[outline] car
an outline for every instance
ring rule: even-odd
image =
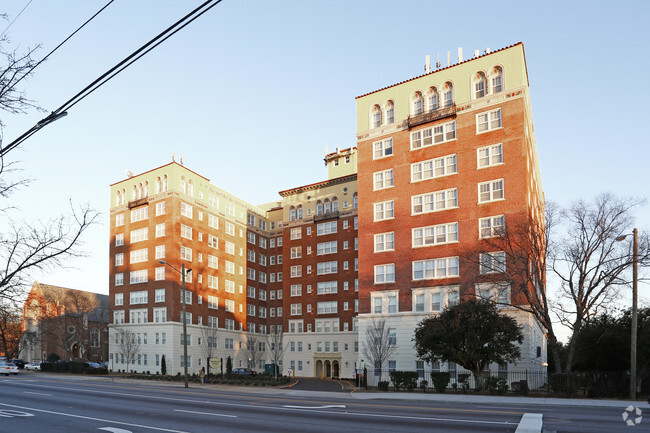
[[[4,374],[5,376],[9,376],[9,374],[12,374],[17,375],[19,371],[19,369],[15,364],[3,361],[0,361],[0,374]]]
[[[241,375],[256,376],[257,372],[253,370],[251,370],[247,368],[236,368],[232,370],[232,374],[235,375]]]
[[[25,362],[21,359],[14,359],[10,362],[12,363],[18,367],[18,368],[23,369],[25,366]]]
[[[32,371],[40,371],[41,369],[41,363],[39,362],[30,362],[26,364],[25,365],[25,370]]]
[[[89,362],[85,363],[90,367],[95,368],[101,368],[101,364],[94,362],[89,361]]]

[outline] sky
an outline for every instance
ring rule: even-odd
[[[423,74],[425,54],[445,63],[448,49],[454,64],[460,46],[468,59],[475,50],[498,49],[520,42],[524,43],[543,188],[547,199],[565,206],[578,199],[590,199],[605,191],[625,196],[648,197],[648,127],[650,89],[644,76],[650,69],[646,43],[650,1],[560,1],[530,2],[502,0],[496,4],[467,0],[461,2],[357,0],[304,1],[225,0],[70,110],[68,116],[46,127],[9,154],[7,161],[18,161],[23,173],[33,179],[33,184],[12,198],[26,221],[44,221],[69,212],[69,206],[89,205],[103,215],[84,237],[85,258],[71,261],[68,268],[33,275],[40,282],[108,294],[109,185],[125,178],[127,169],[137,174],[171,162],[173,154],[184,157],[185,166],[209,178],[211,182],[255,205],[281,199],[277,191],[324,180],[327,175],[323,159],[326,150],[356,146],[356,96]],[[200,1],[156,0],[116,1],[40,66],[21,89],[48,112],[60,106],[89,83],[194,8]],[[23,50],[41,44],[37,57],[46,55],[109,0],[69,0],[65,2],[13,0],[0,6],[10,22],[0,22],[0,33],[28,5],[7,31],[12,43],[4,48]],[[5,144],[19,136],[47,114],[34,111],[14,116],[1,112]],[[650,230],[650,205],[637,211],[636,225],[642,230]],[[641,304],[650,300],[650,285],[640,285]]]

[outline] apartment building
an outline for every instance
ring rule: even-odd
[[[359,274],[359,340],[375,322],[384,320],[398,349],[386,367],[390,370],[456,370],[456,366],[427,365],[416,357],[413,345],[413,332],[419,321],[462,299],[475,296],[497,298],[502,305],[525,302],[522,296],[494,282],[466,284],[466,275],[491,272],[498,276],[501,267],[509,266],[502,251],[485,253],[475,261],[461,260],[467,251],[480,248],[484,238],[494,235],[508,225],[528,220],[543,221],[544,203],[534,132],[523,43],[494,52],[476,53],[473,58],[427,72],[424,75],[357,97],[357,128],[359,207],[359,255],[361,259]],[[517,319],[525,334],[521,361],[515,366],[491,366],[502,371],[513,367],[540,370],[546,360],[544,330],[534,317],[513,307],[503,306],[503,310]]]
[[[352,375],[357,355],[356,321],[358,280],[357,236],[356,148],[327,154],[328,180],[280,192],[282,200],[256,207],[211,184],[208,179],[175,162],[126,179],[111,186],[110,299],[111,317],[110,348],[113,370],[160,372],[164,355],[168,375],[181,372],[186,361],[190,372],[197,372],[207,364],[207,358],[232,359],[234,367],[247,367],[262,371],[265,365],[273,361],[273,348],[282,334],[283,357],[279,364],[299,375],[325,377]],[[181,272],[186,269],[185,296],[187,336],[183,337],[182,323]],[[183,357],[183,338],[188,342],[188,360]],[[138,348],[126,350],[130,340]],[[129,351],[135,355],[132,360],[127,359]]]

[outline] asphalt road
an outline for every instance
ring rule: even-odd
[[[362,400],[345,393],[329,394],[292,390],[245,389],[230,387],[204,387],[194,384],[188,390],[177,384],[168,385],[123,381],[112,383],[110,379],[47,375],[36,373],[0,378],[0,433],[29,432],[172,432],[176,433],[221,432],[507,432],[515,432],[524,413],[544,413],[544,430],[560,432],[650,432],[650,421],[631,427],[624,425],[619,408],[572,408],[511,405],[477,404],[395,400]]]

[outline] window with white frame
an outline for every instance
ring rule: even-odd
[[[192,228],[189,226],[182,224],[181,225],[181,229],[180,233],[181,237],[191,240],[192,240]]]
[[[481,113],[476,115],[476,128],[477,134],[497,129],[502,127],[502,115],[501,108],[487,112]]]
[[[290,271],[291,278],[295,278],[303,276],[302,275],[302,266],[300,265],[293,265],[295,266],[291,266]]]
[[[394,293],[392,294],[387,294],[388,306],[388,312],[389,314],[393,314],[398,312],[398,295]]]
[[[225,280],[224,287],[225,285],[225,290],[227,293],[231,293],[234,294],[235,292],[235,282],[230,280]]]
[[[411,132],[411,148],[412,150],[426,147],[454,140],[456,139],[456,122],[454,121],[449,122]]]
[[[428,313],[432,313],[441,312],[445,307],[457,304],[458,300],[459,286],[437,286],[439,287],[418,288],[412,289],[413,311]]]
[[[499,215],[497,216],[492,216],[479,219],[479,234],[480,238],[487,238],[492,237],[499,236],[503,234],[505,230],[505,215]]]
[[[374,234],[374,252],[393,251],[395,246],[394,232],[388,232],[386,233]]]
[[[373,176],[374,178],[374,190],[378,190],[388,188],[394,186],[394,178],[393,169],[382,170],[384,171],[375,172]]]
[[[302,313],[302,304],[300,303],[295,303],[290,305],[290,315],[292,316],[301,315]]]
[[[131,213],[130,218],[132,223],[144,220],[148,218],[148,207],[146,206],[142,206],[144,207],[139,207],[131,210]]]
[[[225,272],[231,274],[235,274],[235,263],[227,260],[224,261],[225,267]]]
[[[130,262],[131,264],[144,262],[149,260],[148,259],[148,248],[144,248],[142,249],[134,250],[130,252]]]
[[[145,268],[145,270],[133,271],[130,272],[130,284],[146,283],[148,280],[148,272]]]
[[[502,179],[495,180],[481,183],[478,184],[479,199],[479,203],[483,203],[487,202],[500,200],[504,199],[504,180]]]
[[[394,104],[392,101],[388,101],[385,108],[386,112],[386,118],[387,124],[391,124],[394,123],[395,119],[394,110]]]
[[[124,278],[123,273],[116,273],[114,278],[115,280],[115,286],[122,286],[123,284]]]
[[[482,98],[487,95],[487,79],[484,72],[479,72],[475,75],[474,80],[474,99]]]
[[[503,305],[510,305],[510,285],[504,282],[505,283],[482,283],[476,284],[475,288],[477,297],[482,299],[491,301]]]
[[[329,242],[318,243],[317,245],[317,255],[332,254],[337,253],[337,241],[331,241]]]
[[[114,262],[114,266],[120,266],[124,265],[124,254],[122,253],[117,253],[119,254],[115,254]]]
[[[230,235],[235,236],[235,225],[229,222],[225,222],[225,232]]]
[[[374,221],[379,221],[394,218],[394,201],[392,200],[378,203],[374,203]]]
[[[115,225],[116,227],[123,226],[124,224],[124,214],[122,213],[115,215]]]
[[[153,308],[154,323],[165,323],[167,318],[167,308],[165,307],[159,307],[157,308]]]
[[[458,222],[443,224],[425,227],[412,228],[412,246],[414,247],[430,246],[449,243],[458,241]]]
[[[297,259],[302,257],[302,247],[298,246],[296,247],[291,247],[290,254],[290,258],[293,259]]]
[[[224,306],[226,312],[235,312],[235,304],[234,300],[225,299]]]
[[[229,254],[234,255],[235,253],[235,247],[234,243],[227,241],[225,241],[225,252]]]
[[[193,207],[183,202],[181,202],[180,207],[180,211],[181,215],[191,219],[193,214]]]
[[[192,261],[192,249],[184,246],[181,246],[180,251],[180,258],[183,260]]]
[[[393,155],[393,143],[392,138],[386,139],[374,142],[373,145],[374,150],[373,159],[378,159]]]
[[[478,168],[482,168],[502,164],[503,162],[503,145],[501,143],[493,145],[484,147],[477,149]]]
[[[483,274],[498,273],[502,273],[506,271],[506,257],[505,252],[502,251],[498,252],[493,252],[480,254],[480,273]]]
[[[214,269],[218,269],[218,257],[208,254],[208,267]]]
[[[165,245],[159,245],[155,247],[155,259],[160,259],[165,258]]]
[[[446,258],[421,260],[412,262],[412,276],[413,280],[435,279],[440,278],[459,277],[459,257],[448,257]]]
[[[158,281],[165,280],[165,266],[160,266],[162,267],[156,267],[155,270],[155,280]]]
[[[300,239],[301,237],[301,227],[294,227],[296,228],[291,228],[290,234],[290,238],[291,240]]]
[[[119,306],[123,305],[123,293],[116,293],[114,297],[114,304],[115,306]]]
[[[411,114],[415,116],[422,114],[424,110],[424,103],[422,95],[420,92],[415,92],[415,93],[412,98],[411,110]]]
[[[457,158],[455,154],[451,155],[411,164],[411,182],[417,182],[458,173],[457,172]]]
[[[321,223],[317,225],[317,236],[330,234],[337,233],[337,221],[331,221],[329,222]]]
[[[395,328],[388,328],[388,346],[396,346],[397,344],[397,329]]]
[[[217,216],[210,214],[208,214],[208,226],[212,228],[218,229],[219,227],[219,219]]]
[[[413,196],[411,197],[412,207],[412,214],[414,215],[435,212],[458,207],[458,192],[457,188],[450,189]]]
[[[337,301],[326,301],[324,302],[318,302],[317,305],[317,314],[333,314],[337,313],[338,309],[337,308]]]
[[[395,283],[395,264],[383,264],[381,265],[374,265],[374,284]]]
[[[163,288],[159,289],[155,289],[155,302],[164,302],[165,300],[165,289]]]
[[[155,236],[156,238],[165,236],[166,234],[166,227],[165,223],[159,223],[161,224],[156,224],[155,229]]]
[[[216,290],[218,290],[218,278],[217,276],[209,275],[208,276],[207,280],[208,288]]]
[[[318,282],[317,285],[317,293],[318,295],[329,294],[337,293],[337,281],[327,281],[323,282]]]
[[[140,229],[134,230],[130,232],[130,243],[132,244],[137,242],[144,241],[148,240],[148,228],[144,228]]]
[[[142,291],[134,291],[130,293],[130,305],[140,304],[144,304],[148,303],[148,291],[144,290]]]
[[[501,92],[503,89],[503,71],[501,67],[498,66],[493,69],[491,76],[491,93],[494,94]]]
[[[120,246],[124,245],[124,233],[120,233],[115,235],[115,246]]]
[[[294,284],[290,286],[290,296],[301,296],[302,294],[302,285],[300,284]]]
[[[336,261],[330,261],[328,262],[321,262],[317,264],[317,275],[331,274],[339,272],[338,271],[338,262]]]

